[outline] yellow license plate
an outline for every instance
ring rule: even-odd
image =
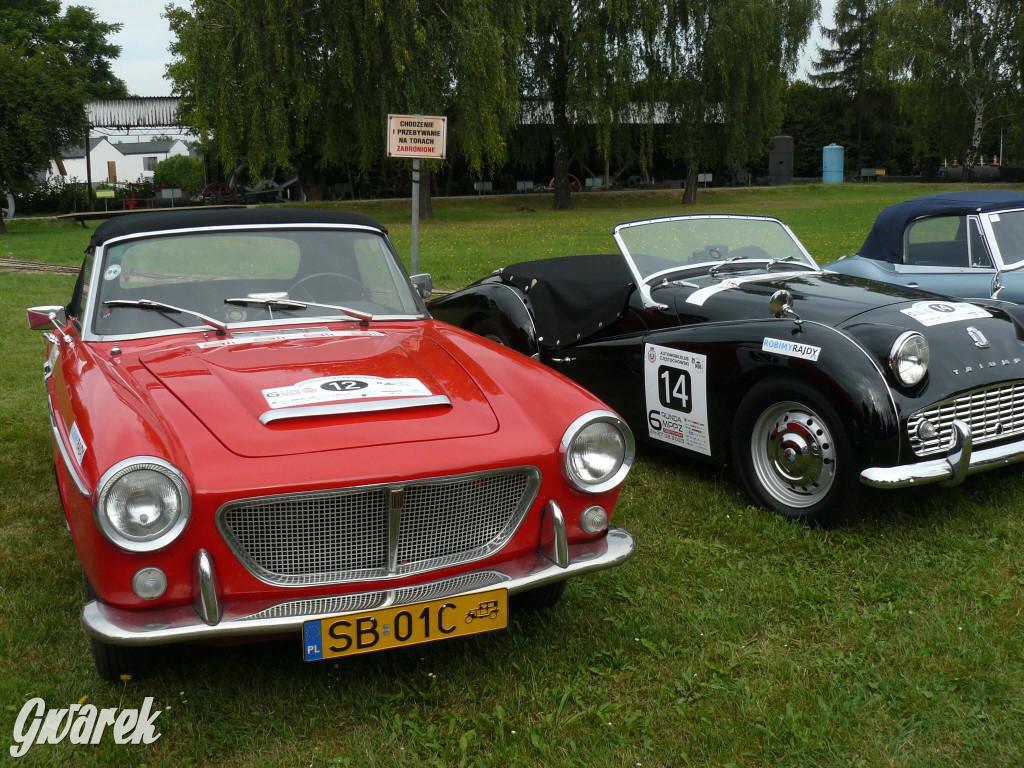
[[[502,629],[508,625],[508,596],[506,588],[476,593],[328,618],[306,621],[303,625],[304,660],[314,661],[358,654]]]

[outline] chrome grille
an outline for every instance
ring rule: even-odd
[[[962,420],[970,426],[974,445],[987,443],[1024,433],[1024,380],[983,388],[939,403],[929,408],[913,413],[908,420],[907,429],[912,448],[917,456],[925,456],[941,452],[947,449],[952,439],[952,424],[954,420]],[[918,427],[924,419],[930,421],[937,429],[937,436],[926,441],[918,435]]]
[[[225,505],[217,512],[217,524],[226,542],[245,567],[259,578],[272,584],[299,586],[385,578],[456,565],[485,557],[501,548],[510,539],[531,506],[539,488],[540,472],[531,466],[513,469],[421,480],[405,484],[391,484],[238,500]]]
[[[369,610],[387,605],[392,606],[406,605],[449,595],[469,592],[495,586],[507,580],[508,576],[494,571],[483,571],[457,576],[444,580],[397,590],[372,592],[341,596],[288,601],[245,617],[244,620],[306,616],[329,615]],[[393,599],[388,601],[389,594]]]

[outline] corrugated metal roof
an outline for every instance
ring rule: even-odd
[[[179,97],[137,97],[135,98],[98,100],[90,103],[85,107],[91,128],[99,128],[172,127],[179,125],[178,116]]]
[[[135,142],[113,142],[113,145],[125,155],[168,153],[179,140]]]

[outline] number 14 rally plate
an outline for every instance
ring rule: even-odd
[[[412,604],[306,621],[303,625],[303,652],[306,662],[347,656],[501,629],[508,625],[508,595],[506,589],[497,589]]]

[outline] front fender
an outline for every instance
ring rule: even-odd
[[[534,319],[527,300],[519,290],[496,279],[489,278],[429,303],[429,311],[434,318],[471,332],[481,320],[488,318],[497,323],[507,335],[510,347],[528,356],[538,353],[539,347]]]
[[[650,334],[645,342],[679,349],[706,356],[707,373],[708,413],[712,457],[724,462],[730,458],[730,440],[734,414],[744,395],[760,381],[774,375],[792,376],[815,387],[840,413],[859,460],[866,466],[886,466],[900,462],[900,418],[892,394],[877,363],[853,338],[835,328],[807,320],[800,326],[786,318],[684,327]],[[785,350],[787,341],[800,345],[800,353]]]

